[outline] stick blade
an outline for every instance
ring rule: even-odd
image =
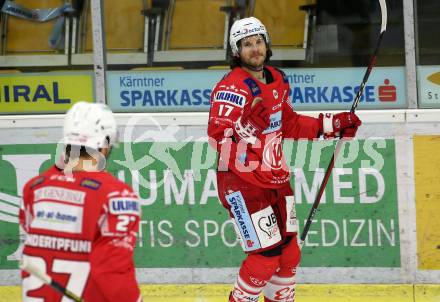
[[[47,284],[50,284],[52,280],[50,276],[43,272],[37,267],[33,264],[31,262],[28,258],[24,257],[23,256],[19,263],[19,268],[27,272],[32,275],[33,275],[42,281]]]
[[[385,31],[386,31],[387,23],[387,9],[386,0],[379,0],[381,12],[381,33]]]

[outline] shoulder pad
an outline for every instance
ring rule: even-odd
[[[31,182],[30,187],[31,189],[40,184],[44,182],[45,178],[44,176],[40,176],[38,177]]]
[[[98,181],[93,179],[86,178],[82,180],[81,181],[80,186],[83,187],[88,188],[94,190],[98,190],[100,188],[101,184],[102,183]]]
[[[214,87],[214,89],[215,89],[222,85],[226,85],[226,83],[229,83],[229,79],[227,78],[231,78],[229,77],[233,76],[232,71],[229,72],[223,75],[220,81],[218,81]]]
[[[260,88],[254,79],[250,78],[246,78],[243,82],[248,86],[251,92],[254,97],[262,93]]]
[[[286,83],[288,83],[288,79],[285,73],[285,72],[280,69],[276,67],[272,67],[281,74],[283,78],[283,82]]]

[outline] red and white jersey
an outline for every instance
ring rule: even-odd
[[[19,212],[20,224],[27,234],[23,251],[23,256],[66,288],[87,301],[99,302],[120,301],[135,302],[140,300],[140,294],[135,277],[133,255],[140,219],[140,207],[139,200],[130,187],[106,172],[74,172],[67,174],[54,166],[42,174],[30,180],[24,187],[22,204]],[[22,271],[22,281],[23,301],[65,302],[71,301],[26,272]]]
[[[301,139],[312,139],[319,136],[319,120],[311,117],[300,115],[294,112],[289,98],[290,88],[287,78],[281,71],[266,65],[265,70],[271,74],[271,78],[266,78],[267,84],[257,80],[240,67],[235,68],[218,83],[211,94],[211,104],[208,129],[211,144],[215,144],[216,149],[220,153],[219,160],[219,170],[224,170],[223,165],[227,166],[227,169],[238,175],[241,179],[262,187],[273,188],[278,188],[290,180],[290,173],[283,156],[282,143],[284,138]],[[246,110],[250,110],[253,100],[258,97],[263,99],[264,105],[270,110],[270,125],[258,136],[257,144],[247,144],[233,133],[234,124]]]

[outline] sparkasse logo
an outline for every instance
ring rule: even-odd
[[[378,96],[380,101],[383,102],[395,102],[397,99],[397,90],[395,85],[391,85],[389,79],[385,79],[384,81],[384,85],[379,86],[378,89]]]

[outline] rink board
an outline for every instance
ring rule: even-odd
[[[139,239],[135,253],[135,260],[137,268],[183,268],[187,267],[200,268],[237,267],[241,262],[241,248],[237,240],[231,220],[218,202],[216,186],[215,153],[205,142],[189,143],[181,146],[177,143],[156,142],[152,143],[121,144],[120,148],[113,151],[108,163],[108,171],[133,187],[141,198],[142,210]],[[318,216],[313,224],[303,250],[303,267],[400,267],[399,223],[397,201],[395,146],[392,139],[350,141],[336,166],[340,166],[331,177],[320,207],[325,216]],[[334,149],[333,143],[322,142],[298,144],[288,141],[283,147],[291,150],[292,158],[297,151],[308,155],[302,160],[298,157],[291,160],[292,182],[296,198],[297,216],[305,218],[316,193],[312,190],[322,178],[324,169]],[[13,188],[20,192],[21,186],[29,176],[48,169],[57,157],[55,144],[2,145],[0,167],[3,174],[0,188],[5,196],[15,196]],[[5,261],[0,261],[0,268],[12,268],[15,263],[11,261],[18,245],[13,243],[18,240],[17,226],[10,213],[11,222],[0,229],[0,235],[11,243],[3,248],[0,254]],[[153,162],[146,167],[138,170],[137,163],[147,154],[151,155],[146,159]],[[165,157],[167,150],[173,156]],[[320,163],[313,159],[321,157]],[[374,158],[383,159],[383,164]],[[345,157],[350,161],[344,165]],[[301,219],[300,228],[305,223]]]
[[[428,213],[439,213],[439,179],[431,167],[440,166],[439,156],[432,156],[432,150],[438,150],[437,123],[372,123],[367,120],[359,132],[359,140],[348,144],[337,165],[339,170],[332,175],[321,206],[313,224],[303,251],[302,265],[298,273],[298,283],[372,283],[437,283],[440,278],[437,257],[436,237],[427,221]],[[206,115],[195,114],[179,118],[165,119],[160,115],[153,115],[143,120],[131,120],[125,115],[118,115],[119,125],[129,125],[120,128],[122,144],[113,153],[109,163],[109,172],[132,185],[142,198],[143,212],[140,237],[135,252],[138,279],[142,283],[232,283],[243,256],[227,216],[216,198],[215,177],[215,155],[206,143]],[[0,284],[9,285],[18,284],[17,258],[19,243],[17,215],[20,191],[25,181],[53,164],[56,157],[56,143],[61,137],[61,118],[50,122],[31,118],[9,124],[0,122],[0,180],[0,235],[2,242],[0,253]],[[286,156],[293,173],[292,186],[295,192],[300,227],[302,226],[322,175],[334,148],[333,142],[284,144]],[[416,207],[416,198],[429,204],[430,209]],[[434,145],[424,149],[425,139]],[[432,215],[430,222],[435,221],[436,215]],[[424,183],[418,190],[417,183]]]

